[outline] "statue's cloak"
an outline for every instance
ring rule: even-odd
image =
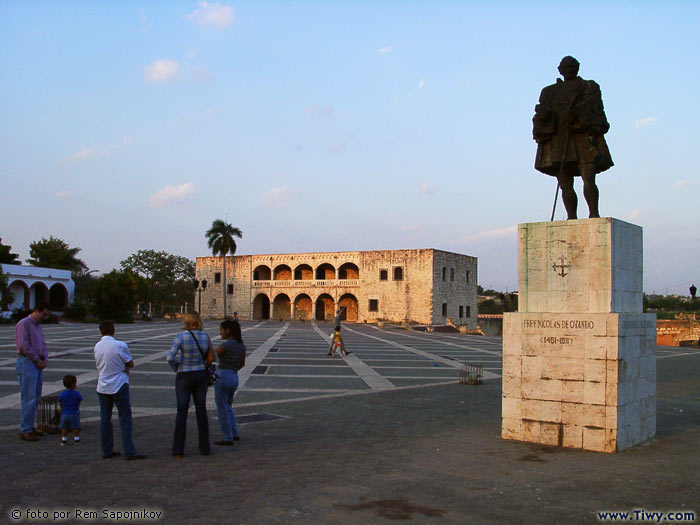
[[[533,117],[533,137],[538,145],[534,169],[552,176],[558,176],[562,159],[567,163],[593,163],[596,174],[606,170],[614,165],[604,135],[610,127],[605,114],[600,89],[596,82],[578,77],[565,82],[559,80],[543,89]]]

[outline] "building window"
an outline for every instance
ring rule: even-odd
[[[379,277],[381,281],[387,281],[388,279],[388,271],[386,270],[380,270],[380,277]]]
[[[466,317],[468,318],[472,317],[470,315],[470,306],[467,306],[466,309]]]
[[[377,312],[378,310],[378,299],[369,299],[369,308],[368,308],[370,312]]]
[[[464,310],[464,308],[461,304],[459,307],[459,318],[463,318]]]
[[[468,270],[466,273],[466,282],[469,283],[470,272]]]
[[[253,273],[253,280],[259,280],[259,274],[257,270],[256,269]]]
[[[216,272],[214,278],[215,276],[215,283],[221,283],[221,274],[220,272]]]
[[[393,280],[398,281],[402,281],[403,279],[403,268],[401,267],[395,267],[393,271]]]
[[[442,316],[447,316],[447,303],[442,303]]]
[[[447,268],[445,267],[443,267],[442,270],[442,280],[445,281],[446,281],[446,272]]]
[[[450,271],[450,281],[454,281],[455,272],[454,268],[451,268]]]
[[[227,287],[227,293],[230,295],[234,294],[233,293],[233,284],[228,284]]]

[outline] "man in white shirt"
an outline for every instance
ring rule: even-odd
[[[94,353],[99,376],[97,386],[97,391],[100,403],[100,414],[101,418],[100,427],[102,455],[105,459],[118,456],[119,452],[113,450],[113,427],[111,421],[113,407],[116,403],[119,417],[122,440],[125,453],[125,459],[130,460],[146,458],[136,452],[132,439],[132,417],[129,393],[129,369],[133,367],[134,363],[127,344],[114,338],[115,329],[113,321],[103,321],[99,326],[102,338],[95,346]]]

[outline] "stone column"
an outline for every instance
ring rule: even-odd
[[[613,218],[519,224],[519,312],[504,315],[502,438],[598,451],[615,452],[634,446],[654,436],[656,423],[656,315],[642,313],[642,228]]]
[[[291,313],[291,321],[294,321],[295,319],[296,307],[294,302],[292,301],[290,301]]]

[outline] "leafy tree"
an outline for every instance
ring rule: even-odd
[[[9,306],[14,300],[14,295],[11,293],[8,281],[7,276],[0,271],[0,293],[1,299],[0,310],[7,310]]]
[[[230,254],[235,255],[237,247],[234,237],[242,238],[242,231],[228,223],[220,219],[213,220],[212,227],[205,233],[208,243],[208,247],[211,249],[214,256],[220,255],[222,257],[223,277],[222,282],[223,304],[224,317],[227,317],[227,292],[226,288],[227,284],[226,273],[226,255]]]
[[[42,267],[69,270],[76,274],[86,271],[88,267],[77,255],[81,250],[81,248],[72,248],[61,239],[50,236],[50,239],[43,238],[39,241],[32,242],[29,246],[30,250],[30,258],[26,260],[30,265]]]
[[[478,304],[478,314],[503,314],[503,306],[499,304],[493,299],[488,299]]]
[[[97,279],[93,291],[93,302],[96,315],[101,320],[109,319],[119,323],[133,323],[133,314],[137,305],[139,295],[143,293],[147,284],[144,278],[128,270],[122,271],[114,270]]]
[[[19,255],[15,253],[11,253],[11,245],[2,245],[2,240],[0,237],[0,263],[4,264],[21,265],[21,261],[19,259]]]
[[[193,281],[195,276],[195,265],[191,260],[181,256],[170,254],[164,251],[146,250],[140,250],[120,263],[122,269],[131,271],[145,278],[148,282],[148,286],[144,291],[145,293],[138,298],[143,301],[151,301],[160,305],[162,316],[166,304],[180,304],[190,302],[194,297]]]

